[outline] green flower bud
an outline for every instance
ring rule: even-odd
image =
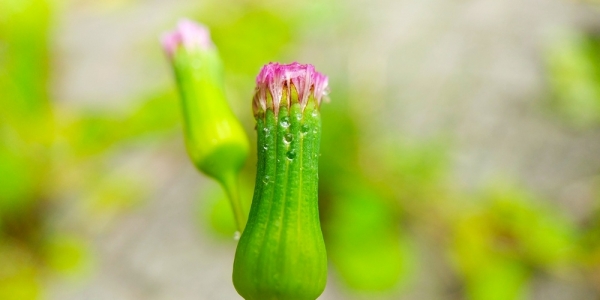
[[[247,225],[238,244],[233,270],[233,282],[238,293],[247,300],[314,300],[322,293],[326,285],[327,269],[326,252],[320,225],[318,209],[318,163],[321,128],[319,105],[327,87],[327,77],[315,71],[313,66],[295,63],[287,65],[272,63],[264,66],[257,79],[257,86],[253,102],[253,108],[257,124],[258,143],[258,163],[254,197]]]
[[[222,63],[215,48],[210,39],[209,31],[200,25],[187,20],[182,20],[175,31],[165,35],[162,40],[163,47],[172,62],[182,100],[186,146],[189,155],[199,170],[221,182],[230,198],[238,226],[241,232],[245,223],[246,215],[243,211],[239,198],[237,183],[237,176],[247,158],[249,150],[249,143],[246,135],[241,125],[232,112],[226,101],[224,91]]]

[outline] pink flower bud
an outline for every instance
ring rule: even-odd
[[[210,32],[206,27],[202,25],[187,19],[183,19],[178,22],[177,27],[174,31],[167,33],[162,36],[161,41],[163,48],[169,57],[172,58],[178,47],[182,46],[187,50],[199,49],[204,50],[208,50],[214,47],[210,37]]]
[[[277,114],[281,105],[290,106],[292,101],[292,87],[297,94],[297,102],[304,108],[312,96],[316,101],[316,105],[319,106],[323,97],[327,94],[328,88],[328,78],[324,75],[316,71],[313,65],[294,62],[290,64],[269,63],[262,68],[256,79],[256,86],[253,104],[255,115],[260,111],[266,111],[269,107]],[[272,103],[267,101],[268,96],[272,99]]]

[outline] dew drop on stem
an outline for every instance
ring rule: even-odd
[[[302,134],[307,134],[309,131],[310,130],[308,125],[304,124],[301,126],[301,130]]]
[[[292,151],[288,151],[286,154],[286,155],[289,160],[293,160],[296,156],[296,155],[295,151],[291,150]]]
[[[284,137],[284,143],[289,144],[291,143],[293,139],[293,135],[290,133],[286,133]]]
[[[284,117],[281,119],[280,126],[284,128],[288,128],[290,126],[289,119],[288,117]]]

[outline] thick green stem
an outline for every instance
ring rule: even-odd
[[[280,109],[277,117],[271,109],[266,111],[264,117],[257,117],[258,147],[258,165],[254,197],[247,225],[238,245],[234,264],[233,281],[238,292],[247,300],[315,300],[325,288],[327,268],[325,248],[321,231],[318,210],[318,157],[321,125],[320,114],[312,101],[303,110],[297,102],[289,108],[285,107]]]

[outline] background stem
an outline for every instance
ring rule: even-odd
[[[237,175],[233,172],[228,172],[221,178],[220,182],[228,197],[233,211],[237,229],[241,234],[243,231],[246,224],[247,218],[243,204],[241,200],[239,188],[239,184],[237,179]]]

